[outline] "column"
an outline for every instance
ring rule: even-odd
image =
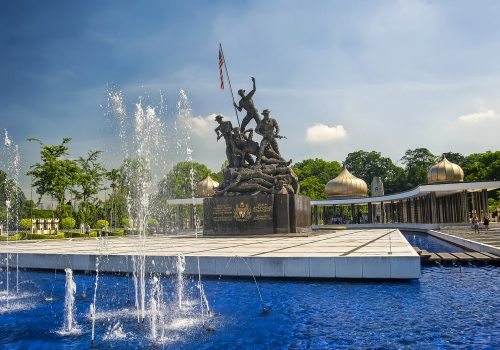
[[[380,223],[385,223],[385,211],[384,202],[380,202],[381,210],[380,219]]]

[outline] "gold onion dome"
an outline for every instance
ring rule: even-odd
[[[328,198],[335,197],[366,197],[368,189],[367,185],[365,181],[356,177],[349,172],[345,167],[340,174],[335,178],[331,180],[326,184],[325,189],[325,193]]]
[[[206,178],[201,181],[197,183],[196,187],[195,194],[198,197],[208,197],[213,196],[215,192],[215,188],[219,187],[219,183],[215,181],[209,176],[206,177]]]
[[[427,177],[428,183],[438,183],[459,182],[463,182],[464,176],[463,170],[460,166],[449,161],[444,156],[443,159],[438,163],[431,167],[428,171]]]

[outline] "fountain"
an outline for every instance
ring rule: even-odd
[[[176,263],[177,271],[177,289],[178,303],[179,309],[183,309],[184,284],[184,278],[183,274],[185,270],[185,258],[182,254],[178,254],[177,257],[177,265]]]
[[[20,158],[19,146],[13,142],[9,135],[8,131],[4,128],[4,140],[1,161],[5,164],[7,177],[5,186],[6,194],[5,207],[6,205],[6,224],[5,231],[7,236],[6,245],[9,246],[9,231],[11,226],[15,226],[15,231],[17,234],[19,221],[19,211],[20,207],[19,192]],[[5,258],[6,276],[6,297],[7,309],[9,306],[11,297],[10,284],[10,264],[11,254],[7,253]],[[19,288],[18,257],[16,254],[16,294],[19,294]],[[14,225],[12,225],[11,214],[12,208],[14,211]],[[12,199],[14,200],[12,204]]]
[[[64,331],[68,333],[72,333],[75,331],[79,330],[76,322],[74,316],[74,305],[75,301],[76,285],[73,278],[73,271],[69,268],[65,268],[66,278],[66,284],[65,307]]]
[[[150,214],[150,199],[156,189],[154,185],[159,182],[166,173],[168,167],[180,160],[192,162],[192,150],[190,144],[190,128],[191,108],[186,93],[181,89],[176,107],[176,115],[173,120],[173,127],[169,128],[166,121],[166,106],[164,94],[160,93],[160,104],[156,107],[150,106],[142,96],[134,107],[134,125],[130,127],[125,106],[123,92],[110,89],[108,93],[108,100],[109,116],[113,117],[118,129],[118,135],[121,140],[121,149],[127,160],[125,170],[125,184],[129,190],[127,198],[129,217],[134,226],[132,231],[137,233],[137,253],[131,256],[136,316],[138,324],[143,327],[149,312],[150,328],[150,337],[156,341],[164,339],[166,308],[159,276],[152,276],[148,293],[146,279],[146,265],[149,261],[146,251],[147,220]],[[183,311],[185,284],[183,275],[185,268],[185,258],[178,254],[177,261],[177,284],[176,289],[178,309]],[[197,289],[200,295],[201,320],[203,320],[210,312],[209,304],[204,291],[200,273],[198,273]],[[193,168],[190,173],[191,195],[194,204],[194,173]],[[173,134],[174,145],[169,144],[168,133]],[[172,158],[167,156],[169,148],[174,150]],[[195,237],[198,233],[199,228],[195,227]],[[184,159],[178,159],[185,153]],[[129,135],[132,129],[134,134]],[[133,140],[132,144],[127,140]],[[95,303],[93,309],[95,314]]]

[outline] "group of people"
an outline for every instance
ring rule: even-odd
[[[247,114],[243,119],[240,127],[234,127],[230,121],[223,121],[223,116],[219,115],[215,116],[215,120],[219,125],[214,129],[218,140],[224,138],[226,145],[226,154],[229,165],[229,168],[240,168],[256,164],[256,165],[265,164],[289,165],[291,160],[287,161],[281,157],[278,145],[277,140],[284,137],[279,135],[279,126],[276,120],[270,117],[270,111],[266,109],[262,111],[263,120],[261,119],[253,101],[253,96],[256,90],[255,78],[252,76],[253,88],[247,95],[243,89],[238,90],[238,93],[241,98],[238,104],[234,103],[234,107],[240,111],[245,110]],[[263,137],[260,144],[253,140],[254,131]],[[255,130],[251,128],[245,129],[252,119],[256,122]]]
[[[479,234],[479,226],[480,222],[478,216],[476,215],[474,215],[472,219],[472,227],[473,225],[474,232]],[[489,218],[486,214],[483,218],[483,225],[485,229],[486,232],[484,233],[486,234],[489,228],[490,219]]]

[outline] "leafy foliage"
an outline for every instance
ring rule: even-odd
[[[475,153],[468,155],[465,159],[464,166],[463,166],[465,181],[474,181],[487,180],[500,179],[500,151],[488,151],[484,153]]]
[[[98,229],[102,229],[106,227],[109,227],[109,222],[106,220],[100,219],[102,220],[97,220],[96,225],[96,226]]]
[[[293,170],[299,178],[300,190],[301,194],[311,197],[311,199],[325,199],[326,197],[324,191],[325,186],[327,182],[337,176],[341,172],[342,168],[337,161],[333,161],[329,162],[318,158],[314,159],[307,159],[297,163],[293,166]]]
[[[76,224],[76,220],[74,218],[70,217],[65,217],[60,220],[60,225],[62,229],[72,229],[74,228]]]
[[[106,170],[102,164],[97,161],[101,151],[89,151],[87,158],[80,157],[77,161],[80,168],[79,176],[78,176],[76,184],[80,190],[73,190],[77,197],[78,198],[87,201],[93,196],[103,189],[103,181],[106,174]]]
[[[465,165],[466,160],[465,156],[460,153],[450,151],[442,154],[445,157],[451,162],[456,164],[462,167]]]
[[[433,165],[438,161],[438,157],[433,154],[426,148],[418,148],[413,150],[407,150],[401,160],[405,166],[406,176],[406,182],[407,189],[413,188],[421,184],[427,183],[427,175],[429,168]]]
[[[401,182],[404,171],[403,169],[395,165],[390,158],[382,157],[380,152],[373,151],[369,152],[360,150],[348,154],[344,162],[344,166],[353,174],[357,177],[363,179],[367,184],[369,188],[372,180],[375,176],[379,176],[384,183],[385,192],[398,192],[404,189]]]
[[[9,223],[9,229],[16,229],[17,227],[16,217],[24,217],[28,216],[30,207],[28,201],[26,199],[24,194],[20,188],[16,186],[15,182],[7,177],[7,173],[1,170],[0,171],[0,224],[3,224],[6,228],[7,220],[7,208],[6,201],[10,199],[10,205],[9,214],[10,218]]]
[[[32,220],[28,218],[22,218],[20,221],[20,227],[25,230],[27,230],[31,229],[32,225]]]
[[[68,155],[68,148],[67,144],[72,139],[68,138],[64,138],[61,144],[57,145],[46,145],[37,139],[27,139],[30,141],[38,141],[41,146],[41,163],[37,163],[31,166],[27,175],[32,175],[35,179],[33,183],[39,196],[39,202],[43,195],[49,195],[56,199],[61,204],[65,202],[66,191],[77,183],[80,173],[80,169],[76,161],[62,158]]]
[[[168,172],[163,180],[159,183],[159,196],[166,199],[179,198],[191,198],[194,189],[191,184],[191,177],[192,177],[194,187],[200,181],[212,174],[211,170],[206,165],[195,162],[179,162],[174,166],[172,170]]]

